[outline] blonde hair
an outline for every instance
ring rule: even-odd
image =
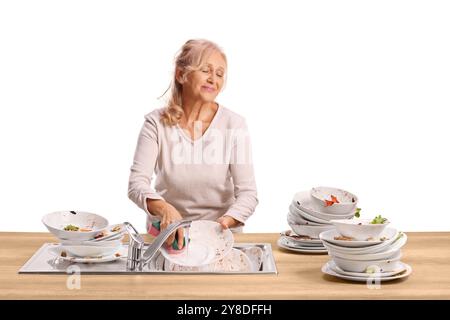
[[[226,56],[220,47],[212,41],[201,39],[196,39],[192,40],[188,40],[182,47],[175,59],[175,68],[171,85],[170,86],[163,95],[164,96],[170,88],[170,95],[164,111],[161,117],[162,122],[166,125],[172,126],[177,124],[183,115],[182,100],[182,85],[176,78],[177,74],[177,70],[181,70],[183,81],[186,81],[188,74],[201,68],[203,61],[213,52],[219,52],[227,63]]]

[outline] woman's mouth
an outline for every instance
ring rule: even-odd
[[[201,88],[206,91],[211,93],[215,91],[215,89],[211,87],[206,86],[202,86]]]

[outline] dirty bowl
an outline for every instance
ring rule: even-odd
[[[329,187],[316,187],[311,189],[310,193],[312,200],[321,212],[329,214],[349,214],[355,212],[358,201],[358,198],[353,194],[347,191],[341,189]],[[332,196],[336,198],[338,202],[331,203],[326,201],[332,201]]]
[[[339,233],[343,236],[347,237],[354,238],[354,240],[363,241],[369,240],[378,239],[385,229],[389,223],[389,220],[381,224],[373,224],[369,223],[373,220],[367,219],[359,219],[355,218],[353,219],[347,219],[329,220],[336,228]]]
[[[89,246],[77,245],[73,246],[67,245],[63,245],[62,248],[67,251],[71,255],[84,258],[88,257],[109,256],[119,251],[121,247],[121,243],[117,246]]]
[[[97,214],[79,211],[57,211],[45,215],[42,219],[43,224],[45,225],[50,232],[60,239],[81,241],[86,240],[94,239],[95,236],[108,226],[108,220]],[[70,225],[78,228],[78,231],[63,230]]]
[[[332,225],[324,225],[320,226],[308,225],[302,225],[289,223],[289,225],[292,229],[297,235],[308,236],[311,238],[315,239],[319,239],[319,234],[322,232],[330,230],[336,228]]]

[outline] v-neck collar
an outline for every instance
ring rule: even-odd
[[[215,114],[208,127],[201,137],[194,140],[180,127],[178,123],[176,125],[177,129],[181,132],[181,134],[186,140],[192,144],[197,143],[197,142],[202,140],[206,137],[210,130],[213,126],[219,117],[222,110],[222,108],[221,104],[217,103],[218,107],[218,108],[215,113]]]

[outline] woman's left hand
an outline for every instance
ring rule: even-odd
[[[239,221],[235,219],[230,216],[223,216],[218,219],[217,218],[217,222],[221,224],[222,228],[225,229],[232,228],[237,226],[241,223]]]

